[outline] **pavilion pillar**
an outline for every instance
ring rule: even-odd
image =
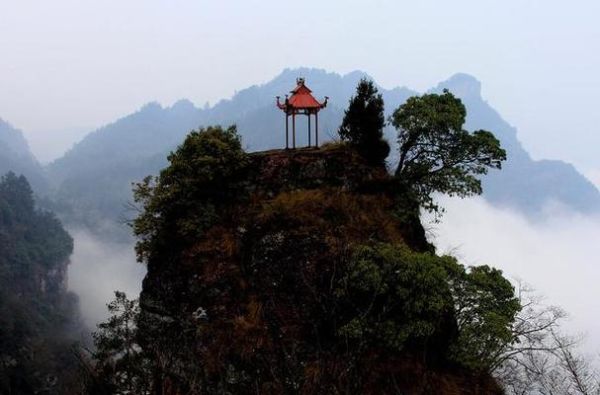
[[[296,147],[296,142],[295,125],[295,113],[293,113],[292,116],[292,148],[295,149]]]
[[[310,112],[307,114],[308,118],[308,147],[311,147],[311,116]]]
[[[315,145],[318,149],[319,146],[318,131],[318,110],[315,114]]]
[[[289,135],[288,126],[289,122],[288,121],[289,115],[286,113],[285,121],[286,125],[285,124],[286,138],[286,150],[289,149]]]

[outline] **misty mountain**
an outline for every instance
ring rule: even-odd
[[[239,91],[231,99],[223,100],[209,108],[199,109],[187,100],[182,100],[169,107],[163,107],[156,103],[150,103],[137,112],[116,121],[89,134],[62,157],[48,166],[48,176],[55,190],[56,209],[67,222],[85,223],[92,227],[123,221],[136,215],[127,211],[127,203],[131,201],[131,183],[140,180],[146,175],[155,174],[166,165],[166,155],[178,145],[190,130],[211,124],[236,125],[242,137],[245,148],[252,151],[283,147],[285,143],[284,116],[275,105],[275,96],[283,96],[294,87],[296,77],[305,77],[308,85],[319,100],[326,95],[330,97],[328,107],[319,114],[319,125],[321,141],[335,138],[347,103],[360,78],[371,78],[363,72],[356,71],[343,76],[317,69],[302,68],[285,70],[271,81]],[[485,129],[494,132],[508,152],[508,159],[503,171],[493,171],[484,181],[485,197],[494,204],[515,208],[531,216],[539,216],[548,201],[555,201],[582,212],[600,210],[600,194],[592,184],[569,164],[559,161],[533,161],[517,139],[517,130],[506,122],[481,96],[481,84],[471,75],[457,74],[431,90],[437,92],[447,88],[463,100],[468,111],[467,128],[472,129]],[[379,89],[384,98],[388,115],[409,97],[419,93],[406,88]],[[297,120],[297,145],[306,144],[306,120],[299,116]],[[395,143],[395,131],[388,126],[386,134],[391,143]],[[394,154],[389,158],[393,167]]]
[[[126,204],[131,201],[131,183],[140,180],[149,174],[154,174],[166,164],[166,153],[180,142],[188,131],[199,125],[202,113],[189,102],[183,100],[166,110],[156,103],[149,103],[137,112],[114,122],[89,134],[62,157],[50,164],[47,169],[49,178],[53,186],[53,196],[54,205],[50,207],[60,213],[63,220],[70,224],[82,224],[102,231],[113,232],[126,231],[126,227],[113,225],[127,220]]]
[[[481,96],[481,84],[474,77],[464,74],[457,74],[435,87],[432,92],[441,92],[445,87],[462,99],[467,109],[467,121],[466,126],[468,130],[486,129],[493,132],[500,140],[507,153],[507,159],[501,171],[491,171],[484,180],[483,186],[485,198],[495,205],[513,208],[530,215],[540,215],[547,203],[558,203],[584,213],[594,212],[600,210],[600,194],[596,187],[570,164],[559,160],[533,160],[517,138],[517,129],[506,122]]]
[[[47,188],[47,183],[44,176],[42,168],[31,152],[27,142],[21,131],[15,128],[0,118],[0,176],[10,171],[15,173],[24,175],[29,181],[34,191],[38,193],[45,192]]]

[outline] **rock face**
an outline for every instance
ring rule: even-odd
[[[351,245],[385,243],[408,246],[412,251],[431,251],[415,210],[398,213],[398,202],[385,190],[389,177],[386,169],[367,167],[355,153],[343,148],[327,147],[319,150],[273,151],[250,154],[245,189],[235,208],[194,242],[177,251],[167,249],[148,258],[148,270],[140,300],[139,342],[156,364],[154,392],[158,394],[209,393],[303,393],[307,394],[430,393],[501,394],[493,378],[441,363],[441,355],[452,327],[450,316],[441,316],[438,328],[431,338],[430,351],[425,352],[422,345],[409,345],[401,351],[388,349],[382,344],[357,345],[339,330],[348,320],[352,307],[341,299],[343,273],[347,270]]]

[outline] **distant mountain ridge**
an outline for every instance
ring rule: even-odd
[[[467,109],[467,130],[485,129],[492,131],[500,140],[507,151],[507,159],[501,171],[491,171],[484,179],[484,197],[494,205],[515,208],[527,214],[536,216],[542,214],[547,204],[558,203],[580,212],[587,213],[600,211],[600,193],[596,187],[570,164],[559,160],[533,160],[528,152],[524,149],[517,136],[517,129],[504,120],[481,96],[481,83],[472,76],[465,74],[457,74],[435,87],[432,92],[441,92],[445,87],[462,99]]]
[[[179,144],[191,129],[214,124],[236,124],[247,149],[254,151],[284,147],[284,116],[274,104],[276,95],[282,96],[294,88],[296,77],[303,76],[317,98],[330,96],[328,107],[320,113],[319,122],[322,140],[335,138],[349,98],[354,92],[357,82],[362,78],[370,78],[365,72],[357,71],[342,75],[318,69],[300,68],[285,70],[269,82],[240,90],[230,99],[222,100],[210,108],[199,109],[187,100],[181,100],[170,107],[164,108],[156,103],[149,103],[137,112],[122,118],[89,134],[62,157],[47,166],[49,179],[55,191],[54,197],[64,209],[62,214],[74,221],[92,224],[99,219],[121,219],[128,216],[124,208],[131,199],[131,184],[149,174],[155,174],[166,165],[166,155]],[[532,217],[540,215],[550,200],[582,212],[600,211],[600,192],[569,164],[559,161],[534,161],[523,148],[517,137],[517,130],[507,123],[481,96],[481,83],[468,74],[457,74],[430,90],[437,93],[446,87],[463,100],[468,110],[467,129],[486,129],[494,132],[508,151],[508,160],[502,171],[493,171],[484,181],[484,196],[493,204],[517,209]],[[409,97],[419,93],[403,87],[385,89],[380,87],[388,115]],[[304,144],[306,139],[306,121],[300,117],[297,121],[298,145]],[[391,144],[395,144],[395,131],[388,126],[385,132]],[[392,154],[390,161],[395,162]]]

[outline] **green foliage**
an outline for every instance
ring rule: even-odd
[[[348,141],[351,145],[355,146],[359,153],[370,163],[376,165],[383,165],[390,150],[388,143],[383,139],[383,129],[385,125],[384,110],[384,104],[382,96],[378,91],[373,82],[362,78],[356,89],[356,95],[350,98],[348,108],[345,112],[343,120],[338,132],[342,140]]]
[[[86,393],[143,394],[149,393],[150,378],[149,373],[149,362],[136,342],[137,332],[137,321],[139,314],[139,304],[137,299],[129,300],[125,293],[116,291],[114,300],[107,305],[110,316],[107,321],[98,324],[98,331],[93,333],[95,349],[93,354],[94,372],[88,380],[86,387]]]
[[[473,267],[467,270],[452,257],[411,251],[407,247],[379,244],[375,246],[361,246],[356,248],[337,291],[341,303],[350,304],[354,313],[340,329],[340,334],[354,340],[369,343],[378,343],[390,349],[400,351],[405,348],[423,350],[430,348],[428,357],[448,359],[474,370],[489,370],[507,348],[515,339],[511,328],[521,307],[510,282],[503,277],[501,271],[485,266]]]
[[[351,338],[380,342],[386,347],[399,351],[409,344],[424,344],[439,333],[452,311],[452,299],[447,286],[447,277],[443,266],[438,262],[449,258],[440,258],[431,254],[422,254],[411,251],[405,247],[398,247],[387,244],[381,244],[374,247],[361,246],[356,249],[342,279],[338,293],[343,300],[355,306],[355,314],[349,322],[341,328],[340,333]]]
[[[73,241],[57,219],[50,213],[36,210],[31,189],[25,177],[9,173],[0,179],[0,393],[69,393],[69,380],[73,379],[76,362],[70,353],[72,341],[68,332],[77,325],[78,309],[77,298],[67,292],[65,280],[68,259],[73,249]]]
[[[396,176],[405,187],[410,190],[425,208],[435,211],[439,209],[433,202],[431,196],[434,191],[463,197],[481,193],[481,182],[477,176],[486,174],[489,168],[501,168],[501,162],[506,159],[506,153],[492,133],[481,129],[471,134],[463,128],[467,111],[460,100],[446,90],[441,94],[428,94],[418,97],[411,97],[391,115],[391,122],[397,130],[400,155]]]
[[[14,212],[21,215],[29,215],[33,213],[34,209],[33,193],[28,182],[24,176],[16,176],[16,174],[10,172],[3,176],[0,182],[0,194],[1,194],[5,204]]]
[[[168,156],[170,165],[162,171],[158,178],[148,177],[134,188],[134,200],[142,206],[142,211],[133,224],[134,233],[138,238],[136,249],[139,261],[146,260],[152,251],[159,251],[161,247],[176,248],[201,237],[204,231],[217,222],[222,214],[220,209],[240,197],[245,172],[248,162],[247,155],[242,148],[240,139],[234,125],[224,130],[219,125],[191,132],[177,150]]]
[[[521,309],[521,303],[515,295],[514,288],[508,280],[503,277],[501,271],[487,266],[472,267],[468,272],[462,266],[454,265],[446,265],[449,274],[451,290],[454,299],[459,336],[451,349],[451,358],[463,365],[471,368],[488,370],[493,367],[504,354],[508,347],[517,340],[512,329],[517,314]]]

